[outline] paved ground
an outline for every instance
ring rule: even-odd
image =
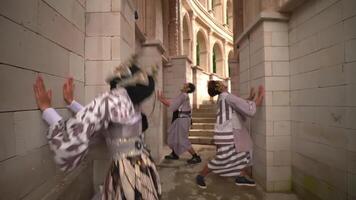
[[[191,165],[186,164],[186,160],[190,158],[190,154],[184,154],[179,161],[163,161],[158,167],[162,184],[162,199],[165,200],[228,200],[232,199],[237,200],[297,200],[294,194],[266,194],[261,187],[246,187],[236,186],[233,178],[224,178],[211,173],[206,179],[208,189],[200,189],[195,183],[195,177],[202,168],[206,161],[214,156],[215,152],[215,148],[211,146],[196,145],[194,146],[197,151],[203,158],[203,164]]]

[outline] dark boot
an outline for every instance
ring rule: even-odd
[[[179,158],[179,156],[174,153],[176,152],[172,151],[171,154],[165,156],[165,159],[170,160],[178,160]]]
[[[190,159],[186,162],[189,164],[197,164],[201,162],[201,159],[199,155],[195,154],[194,154],[191,159]]]

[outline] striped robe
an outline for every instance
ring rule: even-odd
[[[245,100],[225,92],[219,95],[218,102],[217,116],[214,135],[214,141],[217,146],[217,153],[214,159],[211,160],[208,164],[209,169],[222,176],[238,176],[242,170],[249,165],[251,159],[250,154],[252,147],[251,139],[246,128],[242,122],[245,117],[252,117],[255,113],[256,107],[254,102]],[[249,147],[245,147],[247,143]]]

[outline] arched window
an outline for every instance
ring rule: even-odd
[[[214,49],[213,52],[213,73],[217,73],[217,72],[216,66],[217,68],[216,64],[217,66],[216,59],[216,53]]]
[[[224,73],[225,69],[224,71],[225,64],[224,66],[224,60],[221,46],[217,43],[215,43],[212,50],[212,68],[212,72],[217,74],[221,76],[222,76],[226,75]]]
[[[183,19],[183,55],[185,55],[190,58],[191,58],[192,55],[191,54],[192,47],[191,32],[190,28],[189,23],[190,22],[188,14],[186,14]]]
[[[231,30],[233,27],[233,9],[232,0],[228,0],[226,4],[226,23],[229,27]]]
[[[196,65],[200,65],[200,47],[199,42],[197,42],[196,47]]]
[[[208,55],[207,44],[207,40],[205,36],[204,32],[200,31],[197,33],[196,46],[196,65],[200,66],[200,67],[206,71],[208,71]]]
[[[223,20],[223,7],[222,0],[212,0],[211,3],[213,13],[215,17],[219,22],[224,23]]]

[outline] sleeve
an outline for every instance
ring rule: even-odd
[[[72,112],[76,113],[80,111],[82,108],[83,110],[83,106],[79,103],[77,101],[73,100],[70,105],[67,106]]]
[[[244,116],[251,117],[256,113],[256,106],[255,102],[243,99],[239,97],[229,94],[226,98],[227,103],[231,106],[233,110]]]
[[[172,100],[170,105],[169,108],[170,111],[173,112],[179,109],[179,108],[184,102],[187,97],[187,94],[183,93],[181,93],[181,94]]]
[[[51,121],[47,137],[50,148],[55,153],[55,162],[60,166],[61,170],[66,171],[74,169],[83,159],[87,153],[89,145],[89,141],[95,133],[99,130],[107,128],[110,121],[117,123],[125,123],[129,121],[135,113],[133,105],[126,92],[120,94],[110,93],[106,93],[96,98],[90,103],[82,109],[73,117],[66,120],[60,119],[57,121]],[[45,115],[44,111],[43,115]]]

